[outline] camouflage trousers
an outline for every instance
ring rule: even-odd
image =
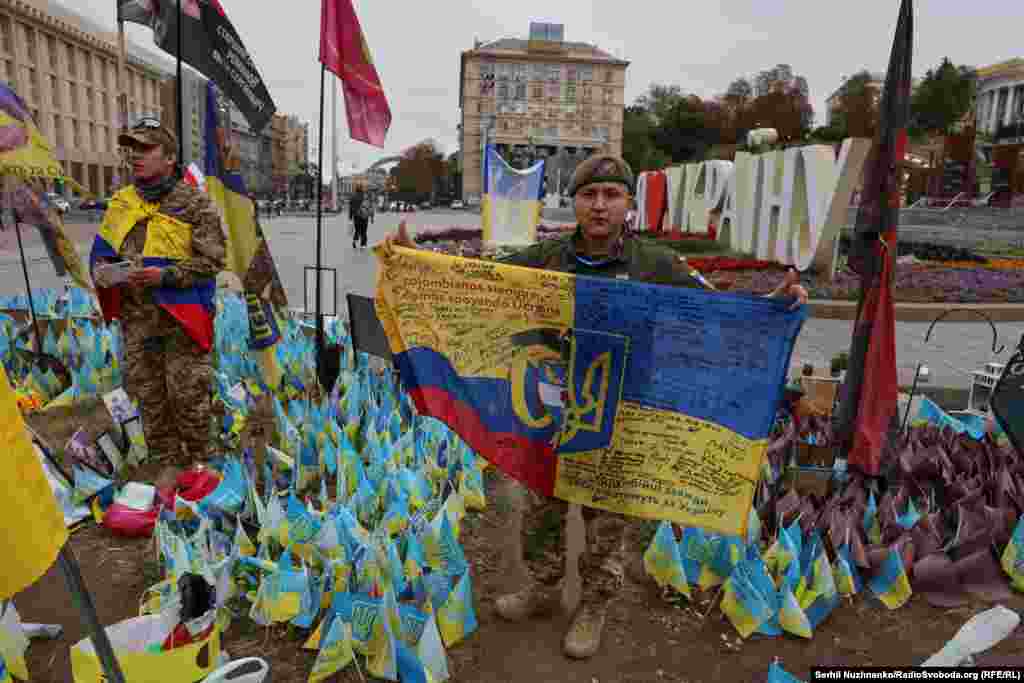
[[[207,460],[210,447],[211,389],[214,374],[211,353],[203,350],[181,328],[160,336],[146,336],[126,334],[124,352],[124,382],[127,393],[138,402],[150,459],[186,466]]]
[[[624,574],[623,547],[627,518],[620,514],[587,507],[582,507],[582,514],[585,527],[585,546],[579,557],[579,568],[581,583],[581,599],[583,603],[605,605],[621,592]],[[542,496],[526,490],[522,524],[522,541],[527,567],[534,581],[542,587],[553,589],[564,579],[566,563],[566,525],[569,504],[561,500]]]

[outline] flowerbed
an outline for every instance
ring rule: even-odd
[[[896,264],[894,292],[897,303],[978,303],[983,302],[1024,303],[1024,258],[983,258],[960,248],[908,243],[907,250],[901,242],[901,253],[913,254],[917,258],[927,255],[929,260]],[[783,267],[778,263],[728,255],[693,255],[684,245],[715,244],[707,240],[670,242],[658,240],[688,258],[689,263],[723,290],[761,294],[769,292],[778,285]],[[482,243],[482,231],[478,228],[456,226],[440,230],[428,230],[418,233],[414,241],[434,251],[473,258],[497,258],[512,250],[487,247]],[[821,274],[805,275],[805,284],[812,299],[855,300],[859,294],[860,278],[851,272],[841,272],[832,280]],[[538,240],[551,239],[573,229],[573,225],[543,225],[538,228]]]

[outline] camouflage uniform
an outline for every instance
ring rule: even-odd
[[[121,307],[121,322],[124,338],[124,379],[126,391],[138,401],[150,457],[186,465],[207,459],[211,433],[211,390],[214,372],[211,352],[203,350],[165,310],[154,303],[151,289],[125,286]],[[184,182],[179,182],[160,203],[160,211],[192,225],[191,257],[164,268],[163,286],[186,288],[215,277],[225,266],[226,242],[218,212],[208,197]],[[147,233],[147,221],[141,221],[126,237],[119,253],[127,260],[141,261]]]
[[[537,243],[504,259],[502,263],[590,276],[622,278],[666,285],[711,288],[709,283],[671,250],[625,232],[613,248],[608,261],[600,266],[588,265],[577,258],[576,244],[580,234],[579,228],[575,234]],[[582,512],[586,530],[586,546],[580,558],[581,600],[584,605],[605,607],[622,587],[624,570],[622,554],[625,530],[630,522],[627,515],[584,507]],[[546,497],[527,491],[522,526],[522,547],[536,550],[527,560],[527,566],[534,581],[552,595],[565,574],[564,531],[568,505],[565,501]],[[555,516],[561,533],[546,533]]]

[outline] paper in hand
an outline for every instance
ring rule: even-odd
[[[105,287],[113,287],[128,281],[129,278],[135,270],[134,264],[130,261],[121,261],[119,262],[102,264],[96,267],[94,273],[94,277],[98,286]]]

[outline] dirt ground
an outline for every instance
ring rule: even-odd
[[[511,625],[499,619],[493,606],[495,596],[518,587],[521,577],[509,557],[509,539],[518,536],[515,510],[500,479],[488,476],[488,510],[468,517],[461,538],[472,567],[474,596],[479,630],[450,651],[450,667],[455,683],[616,683],[765,681],[769,663],[776,657],[793,674],[808,681],[810,668],[819,665],[917,665],[942,646],[969,617],[989,606],[981,603],[953,610],[934,609],[917,596],[901,610],[889,611],[864,594],[842,605],[819,628],[812,639],[754,637],[742,644],[733,628],[716,608],[705,618],[712,595],[695,593],[693,602],[676,604],[665,601],[637,570],[639,525],[629,546],[633,560],[626,588],[611,613],[600,653],[590,661],[574,662],[561,655],[560,644],[569,616]],[[74,533],[69,543],[80,565],[101,622],[110,624],[136,615],[143,590],[158,580],[152,540],[125,540],[91,524]],[[34,641],[27,658],[33,682],[71,682],[69,648],[86,634],[59,570],[53,568],[37,583],[14,599],[24,621],[62,624],[65,635],[54,641]],[[306,682],[316,653],[300,649],[309,632],[287,626],[261,628],[244,617],[235,620],[223,643],[232,657],[261,656],[270,662],[274,682]],[[29,420],[50,441],[62,444],[79,425],[101,431],[108,419],[101,403],[73,413]],[[1019,630],[977,663],[1024,666],[1024,630]],[[351,668],[333,680],[351,683],[361,680]],[[1006,606],[1024,612],[1024,597],[1015,595]],[[151,481],[155,473],[143,470],[137,478]]]

